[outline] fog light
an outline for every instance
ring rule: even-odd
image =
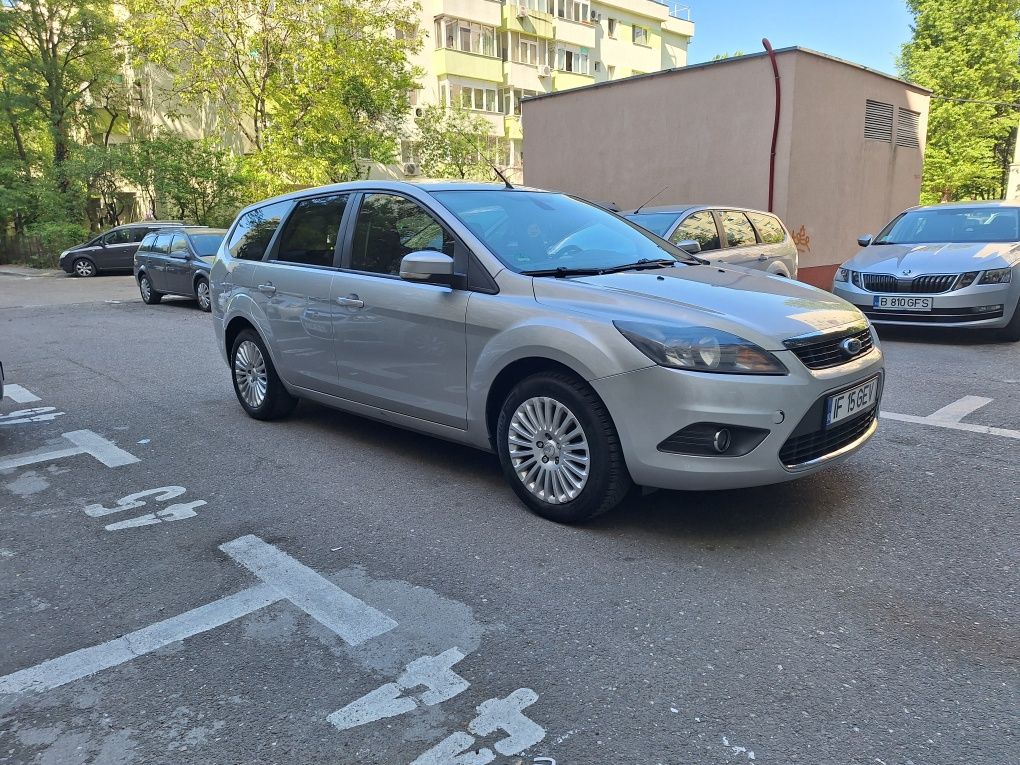
[[[731,443],[731,435],[728,429],[723,428],[716,432],[713,437],[713,447],[717,453],[721,454],[726,452],[728,450]]]
[[[997,305],[989,305],[973,307],[970,309],[972,313],[990,313],[1000,311],[1005,307],[1001,304]]]

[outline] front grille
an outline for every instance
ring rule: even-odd
[[[917,276],[912,279],[900,279],[893,275],[862,273],[863,285],[864,289],[877,293],[928,294],[937,294],[950,291],[959,276],[955,274]]]
[[[847,363],[853,359],[870,352],[873,346],[873,340],[870,328],[824,336],[812,339],[796,339],[785,341],[784,345],[796,355],[810,369],[823,369],[835,367]],[[861,351],[849,357],[840,345],[848,338],[856,338],[861,344]]]
[[[780,459],[786,467],[793,468],[829,455],[856,441],[869,429],[876,418],[877,406],[866,414],[830,428],[790,437],[786,442],[780,452]]]

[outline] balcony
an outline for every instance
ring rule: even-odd
[[[689,6],[673,0],[651,0],[654,2],[667,8],[670,17],[685,21],[691,21],[691,10]]]
[[[434,53],[433,65],[436,76],[451,75],[478,80],[503,83],[504,77],[502,60],[498,58],[450,49],[437,49]]]

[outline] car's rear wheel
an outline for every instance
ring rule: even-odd
[[[616,430],[608,411],[593,390],[582,381],[566,373],[548,372],[533,375],[519,382],[510,392],[501,409],[497,425],[497,447],[504,476],[523,503],[537,515],[562,523],[575,523],[585,521],[610,510],[622,501],[632,486]]]
[[[150,277],[144,272],[139,275],[138,280],[139,289],[143,302],[149,305],[158,304],[161,300],[163,295],[154,289]]]
[[[211,299],[210,286],[208,280],[203,277],[199,277],[195,283],[195,293],[199,308],[203,311],[207,312],[211,312]]]
[[[86,258],[79,258],[74,261],[72,265],[72,270],[76,276],[85,278],[95,276],[97,272],[95,264],[90,260]]]
[[[1020,302],[1016,305],[1013,315],[1009,323],[1004,328],[999,331],[999,337],[1004,340],[1011,342],[1020,342]]]
[[[241,331],[234,340],[230,357],[234,390],[239,402],[249,416],[262,420],[278,419],[290,413],[297,404],[297,399],[288,393],[278,375],[260,336],[251,329]]]

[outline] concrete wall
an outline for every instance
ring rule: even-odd
[[[524,180],[529,185],[566,191],[627,208],[640,204],[668,183],[671,187],[655,199],[655,205],[689,202],[767,208],[769,159],[774,111],[774,79],[768,57],[759,54],[616,82],[524,102],[523,113],[525,143]],[[850,64],[807,51],[792,48],[778,53],[782,90],[773,207],[796,235],[801,248],[802,279],[828,287],[834,265],[854,253],[857,234],[875,231],[902,209],[918,202],[928,96],[923,90]],[[922,113],[920,149],[864,139],[865,102],[868,98]]]

